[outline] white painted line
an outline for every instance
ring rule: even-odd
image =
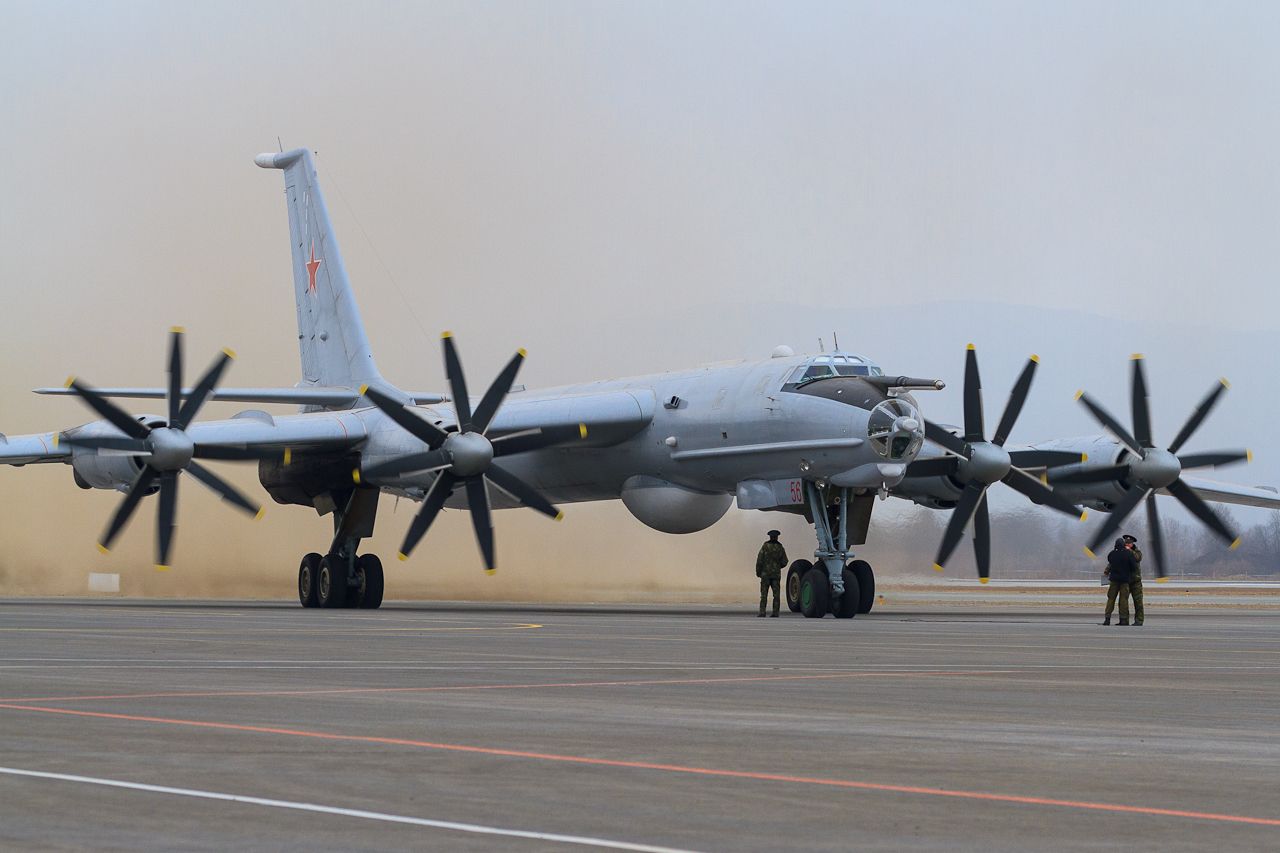
[[[492,835],[649,853],[692,853],[682,849],[610,840],[600,838],[508,829],[472,824],[435,820],[322,805],[130,782],[125,781],[5,767],[0,767],[0,774],[83,783],[155,793],[225,801],[269,807],[353,817],[391,823],[405,824],[477,834]]]

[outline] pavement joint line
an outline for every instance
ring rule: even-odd
[[[491,826],[421,818],[355,809],[201,790],[157,785],[78,775],[47,772],[0,766],[0,774],[15,776],[88,784],[153,793],[230,802],[267,807],[319,813],[477,834],[511,837],[567,844],[652,853],[691,853],[682,849],[592,837],[501,828]]]
[[[15,704],[0,704],[3,709],[70,716],[314,739],[341,742],[378,744],[468,754],[613,768],[655,771],[676,774],[936,797],[1005,804],[1039,806],[1080,810],[1272,827],[1280,827],[1280,819],[1189,810],[944,788],[692,766],[648,761],[613,759],[388,737],[357,735],[232,723],[134,715]]]
[[[364,694],[459,692],[485,690],[511,690],[708,684],[777,681],[824,680],[881,677],[899,678],[924,677],[936,678],[945,677],[1017,674],[1017,670],[1002,669],[997,670],[925,671],[888,672],[874,671],[797,675],[755,676],[730,676],[710,678],[652,679],[505,684],[443,685],[408,687],[375,687],[319,688],[291,690],[235,691],[180,691],[106,695],[0,698],[0,703],[20,703],[159,698],[269,697]]]
[[[517,623],[508,625],[432,627],[381,627],[355,626],[350,630],[340,630],[340,623],[333,629],[308,628],[302,629],[266,627],[236,626],[221,630],[158,626],[131,628],[95,627],[61,628],[39,627],[0,627],[0,632],[25,633],[108,634],[145,634],[149,636],[160,634],[197,635],[241,635],[286,633],[290,635],[327,635],[358,636],[364,634],[403,633],[435,633],[524,630],[539,629],[546,626],[541,623]]]

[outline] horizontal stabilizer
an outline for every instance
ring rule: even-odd
[[[214,401],[293,404],[337,409],[354,407],[360,398],[359,391],[347,388],[313,387],[300,388],[221,388],[214,390],[209,399]],[[110,398],[149,399],[164,399],[167,392],[161,388],[128,387],[94,388],[99,395]],[[444,395],[430,392],[418,392],[408,394],[416,404],[432,404],[444,401]],[[34,394],[76,396],[76,390],[62,387],[34,388]],[[192,389],[188,388],[182,391],[184,398],[192,393]]]
[[[1239,485],[1185,476],[1181,478],[1201,499],[1214,502],[1273,509],[1280,509],[1280,492],[1272,487]]]

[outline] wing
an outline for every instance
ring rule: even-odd
[[[354,408],[360,399],[359,391],[348,388],[330,388],[313,386],[309,387],[275,388],[220,388],[213,391],[209,399],[215,401],[292,404],[333,408]],[[140,387],[94,388],[102,396],[110,398],[151,399],[166,399],[167,389]],[[409,392],[416,404],[430,404],[445,401],[445,395],[432,392]],[[70,388],[58,387],[34,388],[34,393],[44,395],[75,396],[76,392]],[[182,389],[184,398],[192,394],[192,389]]]
[[[1280,509],[1280,491],[1272,487],[1246,486],[1219,482],[1192,477],[1184,476],[1180,478],[1201,498],[1207,501],[1273,509]],[[1164,495],[1169,493],[1165,490],[1160,490]]]
[[[316,412],[273,419],[269,417],[240,417],[219,421],[198,422],[189,426],[186,431],[189,437],[202,448],[226,448],[339,450],[357,445],[369,436],[363,419],[354,413],[340,413]]]
[[[34,463],[41,463],[61,461],[70,457],[71,449],[67,446],[58,446],[56,442],[56,432],[8,437],[0,435],[0,464],[19,466]]]

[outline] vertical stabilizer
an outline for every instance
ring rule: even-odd
[[[305,148],[290,151],[257,155],[255,162],[259,167],[283,170],[289,223],[302,371],[301,387],[316,386],[355,388],[381,381],[378,373],[318,181],[311,152]]]

